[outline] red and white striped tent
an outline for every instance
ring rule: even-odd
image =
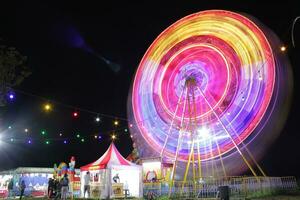
[[[126,166],[136,166],[136,164],[130,162],[123,157],[119,152],[113,142],[111,144],[105,153],[97,160],[91,163],[80,168],[81,171],[89,171],[94,170],[105,169],[109,166],[115,165]]]
[[[84,188],[84,177],[87,171],[90,171],[91,189],[97,187],[99,191],[100,196],[90,196],[93,198],[111,198],[116,197],[112,188],[116,186],[116,184],[121,184],[125,187],[123,188],[128,190],[131,196],[140,198],[142,195],[142,167],[131,162],[125,159],[119,152],[113,142],[111,144],[105,153],[97,160],[80,168],[81,174],[81,185],[82,197],[87,197],[83,194]],[[114,183],[114,177],[116,176],[120,177],[118,183]]]

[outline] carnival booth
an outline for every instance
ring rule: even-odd
[[[19,187],[20,182],[24,179],[26,187],[24,195],[27,196],[34,196],[32,197],[45,196],[47,193],[48,179],[53,177],[53,169],[51,168],[46,168],[24,167],[20,167],[15,169],[3,171],[0,172],[0,198],[4,198],[7,197],[8,193],[7,188],[9,181],[13,180],[13,196],[18,196],[20,192]]]
[[[142,197],[142,167],[130,162],[123,157],[118,151],[113,142],[108,149],[99,159],[94,162],[80,168],[81,172],[81,197],[87,197],[88,193],[84,194],[84,178],[88,171],[89,172],[90,180],[90,198],[105,198],[128,197]]]
[[[152,183],[157,182],[155,183],[160,183],[161,181],[165,182],[169,182],[170,180],[173,165],[171,161],[166,159],[162,159],[161,157],[152,157],[148,158],[143,158],[138,161],[142,164],[143,172],[143,184],[150,183],[153,185]]]

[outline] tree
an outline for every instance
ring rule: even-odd
[[[6,96],[9,91],[12,88],[18,85],[27,77],[31,74],[30,70],[29,69],[25,64],[27,60],[26,56],[21,55],[21,53],[16,50],[16,48],[0,44],[0,106],[5,106],[7,101],[7,97]]]

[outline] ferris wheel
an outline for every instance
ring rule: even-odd
[[[155,154],[168,159],[174,163],[173,174],[176,174],[176,167],[178,163],[184,163],[186,167],[184,174],[185,180],[191,166],[193,175],[198,177],[207,176],[209,171],[204,165],[211,162],[212,166],[211,174],[218,167],[226,177],[226,168],[231,155],[237,155],[256,177],[257,173],[252,165],[256,166],[261,175],[266,175],[246,145],[256,140],[259,134],[272,134],[261,132],[272,115],[274,108],[278,101],[279,82],[284,80],[280,76],[280,63],[269,39],[261,28],[246,16],[233,12],[221,10],[209,10],[190,15],[174,23],[160,34],[150,46],[141,61],[135,75],[130,102],[133,120],[137,126],[137,133],[134,137],[135,142],[140,144],[141,153],[147,151],[146,145]]]

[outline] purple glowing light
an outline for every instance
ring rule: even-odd
[[[9,93],[8,96],[9,99],[12,100],[16,97],[15,96],[13,93]]]

